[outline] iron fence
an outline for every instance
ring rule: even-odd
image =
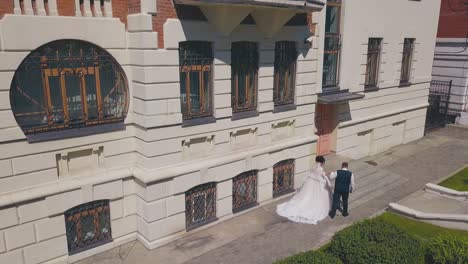
[[[431,81],[429,95],[428,100],[429,104],[426,115],[425,132],[427,132],[437,128],[444,127],[447,123],[448,112],[449,106],[452,83],[452,81],[438,81],[434,80]]]
[[[256,205],[257,203],[257,171],[256,170],[252,171],[249,171],[241,174],[233,179],[233,212],[235,213],[246,209]]]

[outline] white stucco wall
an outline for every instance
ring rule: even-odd
[[[365,0],[361,1],[343,1],[341,25],[342,40],[339,81],[339,88],[366,95],[363,99],[350,101],[338,107],[338,119],[337,140],[334,152],[353,158],[359,158],[372,154],[379,153],[399,144],[406,143],[424,136],[424,124],[429,84],[431,78],[432,64],[440,5],[440,1],[419,1],[397,0],[393,1],[377,0]],[[383,38],[378,81],[379,92],[364,92],[364,87],[368,42],[368,38]],[[411,69],[410,81],[412,85],[408,87],[399,87],[403,46],[404,38],[415,38],[415,45]],[[316,19],[320,24],[318,33],[321,44],[324,38],[325,8]]]

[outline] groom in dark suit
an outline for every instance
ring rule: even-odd
[[[340,202],[341,197],[343,201],[343,210],[342,215],[345,217],[349,215],[348,210],[348,203],[349,193],[351,193],[355,187],[354,176],[352,172],[348,170],[348,163],[343,161],[341,169],[331,173],[330,176],[330,180],[335,180],[335,184],[333,198],[333,203],[332,208],[329,214],[330,218],[334,218],[336,214],[336,210],[338,209]]]

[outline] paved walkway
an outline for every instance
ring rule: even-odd
[[[251,211],[240,216],[188,236],[151,251],[147,250],[139,242],[133,242],[100,254],[80,262],[80,264],[102,263],[107,264],[132,264],[163,263],[167,264],[190,263],[271,263],[276,260],[308,249],[317,248],[329,241],[334,233],[355,222],[371,216],[387,207],[388,203],[398,201],[423,188],[427,182],[436,182],[441,178],[447,176],[468,162],[468,129],[456,127],[448,127],[431,133],[419,141],[397,147],[376,156],[350,162],[350,168],[355,173],[357,188],[350,198],[350,216],[345,218],[339,215],[334,219],[326,219],[315,226],[311,225],[293,223],[276,215],[275,210],[276,204],[285,201],[283,199]],[[326,164],[328,170],[335,168],[344,158],[334,157]]]

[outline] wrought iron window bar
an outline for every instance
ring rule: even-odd
[[[71,255],[108,243],[112,241],[109,200],[100,200],[80,205],[66,211],[64,215],[65,219],[67,241],[69,254]]]
[[[199,227],[217,220],[216,215],[216,183],[208,183],[201,185],[197,186],[191,189],[185,193],[186,222],[186,229],[189,230]]]
[[[59,40],[47,44],[30,53],[16,71],[11,87],[10,95],[12,103],[12,109],[16,119],[26,135],[70,128],[75,128],[110,123],[122,122],[126,115],[128,106],[127,87],[127,81],[122,69],[109,53],[87,42],[75,40]]]
[[[231,84],[231,99],[233,112],[242,112],[256,110],[257,106],[258,69],[259,65],[258,43],[252,42],[233,42],[231,50],[231,66],[232,68],[231,73],[232,77]]]
[[[294,173],[295,161],[292,159],[288,160],[282,161],[274,165],[273,172],[273,197],[277,197],[294,191],[294,181],[295,171]]]
[[[291,104],[294,104],[296,71],[297,51],[296,43],[289,41],[280,41],[275,43],[274,78],[274,105],[279,106]]]
[[[213,53],[211,42],[201,41],[187,41],[179,43],[179,55],[181,95],[182,114],[184,120],[210,116],[213,116],[212,101],[212,75]]]
[[[232,191],[233,195],[233,213],[236,213],[245,210],[254,206],[258,205],[257,200],[257,170],[245,172],[233,178],[233,187]]]
[[[367,60],[365,80],[365,89],[368,90],[375,89],[378,85],[378,78],[380,59],[382,40],[381,38],[370,38],[368,45]]]

